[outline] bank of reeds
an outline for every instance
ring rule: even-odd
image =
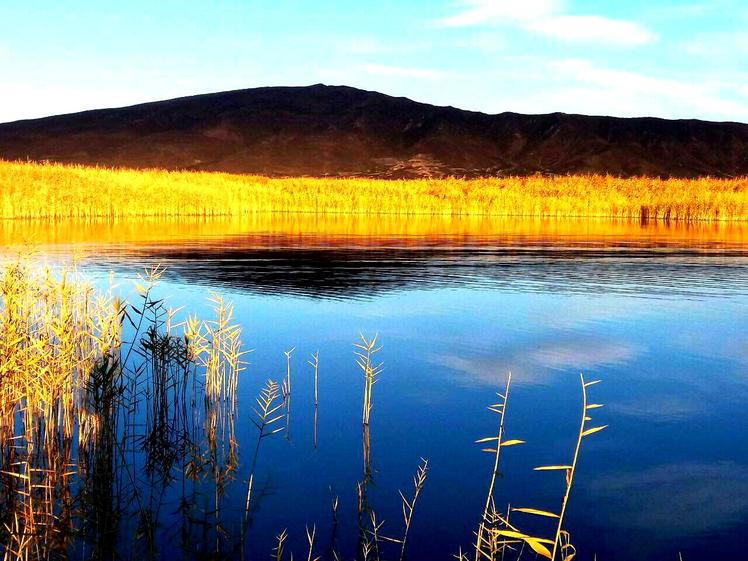
[[[256,509],[255,480],[262,441],[288,430],[292,350],[285,353],[287,391],[269,379],[258,396],[251,421],[257,428],[257,440],[241,459],[234,428],[241,419],[236,394],[244,361],[241,332],[232,315],[232,306],[217,296],[211,297],[214,318],[206,321],[191,317],[175,325],[175,314],[154,296],[154,287],[163,271],[156,267],[139,276],[130,298],[120,299],[111,291],[101,293],[78,277],[74,270],[54,273],[20,261],[6,265],[0,272],[0,556],[3,560],[161,558],[165,548],[179,544],[183,559],[245,559],[250,545],[250,528]],[[570,461],[535,469],[566,475],[561,507],[554,511],[525,507],[499,512],[494,504],[504,449],[524,442],[504,436],[511,377],[490,410],[499,417],[494,435],[478,440],[494,458],[483,511],[476,514],[475,560],[506,561],[536,556],[554,561],[571,561],[576,552],[564,523],[583,440],[606,426],[590,427],[591,413],[603,405],[587,401],[587,389],[596,383],[581,379],[582,402],[580,426]],[[412,524],[440,524],[417,518],[419,499],[426,486],[430,464],[423,458],[414,475],[412,491],[398,493],[403,520],[384,526],[368,491],[376,476],[371,453],[371,414],[375,399],[372,388],[382,370],[379,339],[362,336],[354,351],[363,377],[362,472],[358,487],[358,533],[354,558],[362,561],[407,560]],[[332,538],[326,556],[316,554],[317,525],[306,528],[306,560],[342,559],[337,546],[338,498],[334,498]],[[544,537],[522,531],[522,516],[537,516],[553,523]],[[292,558],[286,529],[279,532],[273,557],[280,560]],[[227,507],[225,496],[236,484],[242,512]],[[318,353],[313,354],[315,415],[319,401],[317,379]]]
[[[625,179],[610,176],[592,175],[546,177],[542,176],[472,179],[377,180],[364,178],[277,178],[219,173],[112,169],[72,165],[0,162],[0,218],[74,218],[79,219],[143,217],[238,216],[261,212],[333,213],[346,215],[369,214],[468,216],[479,215],[538,217],[546,218],[593,217],[631,220],[748,221],[748,179],[661,179],[644,177]]]

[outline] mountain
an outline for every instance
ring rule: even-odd
[[[384,177],[465,176],[590,173],[684,177],[748,175],[748,124],[650,118],[620,118],[564,114],[526,115],[509,112],[493,115],[419,103],[411,100],[343,86],[314,85],[306,87],[267,87],[193,96],[114,109],[106,109],[0,124],[0,158],[42,160],[140,168],[153,167],[283,175],[327,175]]]

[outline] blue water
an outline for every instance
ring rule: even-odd
[[[240,377],[238,435],[244,478],[257,433],[248,416],[255,396],[267,377],[280,381],[286,371],[283,351],[293,348],[293,402],[289,433],[263,441],[255,485],[262,491],[249,533],[251,559],[268,559],[277,533],[287,528],[294,558],[306,558],[305,526],[317,525],[317,555],[332,548],[331,500],[339,496],[337,541],[343,559],[353,559],[356,540],[356,483],[362,478],[361,425],[362,377],[352,352],[359,333],[380,336],[384,369],[375,387],[371,426],[373,475],[369,498],[386,535],[398,538],[403,529],[398,488],[410,494],[413,474],[421,458],[429,458],[428,480],[415,510],[408,551],[411,560],[449,559],[461,548],[469,551],[483,506],[493,460],[473,441],[496,432],[496,416],[487,410],[511,371],[513,379],[507,414],[507,437],[525,440],[526,444],[505,449],[496,490],[497,507],[529,507],[559,512],[564,485],[561,472],[535,472],[533,466],[569,463],[574,447],[581,405],[579,373],[603,383],[590,387],[591,401],[606,405],[592,412],[596,423],[610,427],[585,439],[565,523],[582,560],[677,560],[742,559],[748,546],[748,312],[748,254],[736,248],[729,251],[587,250],[565,247],[536,248],[470,247],[406,249],[319,248],[207,249],[194,245],[134,253],[102,253],[83,262],[83,269],[98,280],[111,268],[123,280],[139,267],[158,262],[169,268],[156,293],[173,305],[208,317],[207,291],[215,289],[235,304],[235,318],[242,326],[250,363]],[[313,445],[312,371],[306,361],[316,349],[320,355],[318,446]],[[553,523],[515,512],[513,522],[552,537]],[[242,509],[243,484],[226,496],[226,511]],[[179,550],[164,541],[161,555],[177,558]],[[384,558],[398,558],[395,547]]]

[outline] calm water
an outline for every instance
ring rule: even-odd
[[[320,554],[331,543],[331,499],[340,496],[338,539],[345,560],[352,557],[356,534],[356,483],[361,477],[361,378],[352,347],[359,333],[380,335],[385,368],[374,390],[371,433],[374,474],[369,498],[388,536],[402,533],[398,489],[408,490],[420,457],[428,458],[431,470],[414,517],[409,552],[414,560],[449,559],[459,548],[469,549],[481,511],[493,461],[473,441],[496,431],[494,416],[486,410],[510,371],[514,377],[507,419],[507,437],[525,439],[528,444],[505,449],[496,493],[498,504],[558,511],[563,490],[562,475],[532,471],[533,466],[568,463],[573,450],[580,408],[579,371],[604,382],[589,389],[594,401],[607,404],[594,418],[610,428],[585,440],[566,522],[582,560],[663,560],[742,559],[748,545],[748,249],[741,228],[728,229],[570,223],[390,224],[310,224],[308,216],[300,223],[201,225],[177,231],[167,226],[119,227],[80,226],[41,236],[37,226],[14,225],[5,245],[19,244],[25,230],[41,254],[54,262],[76,256],[88,274],[102,282],[110,270],[123,280],[141,267],[162,262],[169,270],[158,290],[172,304],[207,317],[207,291],[218,291],[234,302],[252,359],[239,381],[239,445],[248,456],[257,434],[249,419],[251,402],[268,376],[280,381],[285,371],[284,351],[293,347],[294,398],[289,438],[270,438],[263,443],[256,484],[262,492],[251,533],[254,559],[268,558],[276,534],[287,527],[296,559],[305,555],[304,525],[316,524]],[[320,396],[317,449],[313,445],[312,375],[306,359],[320,349]],[[243,498],[241,492],[227,499],[228,508],[239,509]],[[529,526],[551,536],[552,524]],[[163,557],[179,556],[164,542]]]

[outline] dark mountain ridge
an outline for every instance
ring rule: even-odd
[[[283,175],[400,177],[525,175],[532,174],[605,173],[624,176],[644,175],[668,177],[729,176],[748,175],[748,124],[651,118],[624,118],[563,114],[527,115],[507,112],[493,115],[419,103],[411,100],[342,86],[315,85],[306,87],[267,87],[192,96],[113,109],[106,109],[0,124],[0,158],[41,160],[138,168],[153,167]]]

